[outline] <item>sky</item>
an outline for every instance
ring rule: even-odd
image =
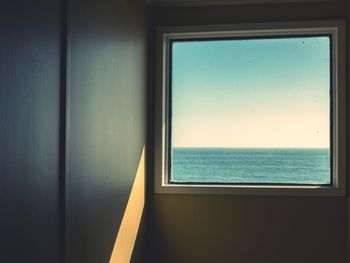
[[[329,105],[330,79],[330,37],[318,37],[236,40],[183,41],[173,42],[172,55],[172,147],[265,147],[328,148],[330,140],[330,109]]]

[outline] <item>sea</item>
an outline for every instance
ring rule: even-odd
[[[316,185],[326,185],[331,183],[331,165],[330,150],[326,148],[322,149],[318,148],[193,148],[173,147],[171,155],[171,182],[176,183],[212,183],[261,184],[293,184]]]

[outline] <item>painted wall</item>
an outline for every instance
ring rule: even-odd
[[[19,1],[15,0],[2,3],[0,11],[0,122],[0,243],[1,250],[0,262],[60,262],[59,231],[59,110],[60,86],[60,2],[56,0],[49,1],[43,0]]]
[[[196,6],[205,5],[227,5],[258,4],[284,3],[316,2],[333,1],[342,1],[340,0],[151,0],[149,1],[153,4],[151,5],[168,6]]]
[[[347,198],[348,204],[348,215],[347,213],[348,219],[348,260],[350,263],[350,222],[349,224],[350,218],[350,201],[349,194]],[[347,12],[348,10],[348,20],[347,27],[348,25],[347,32],[347,39],[348,41],[347,46],[349,49],[349,45],[350,37],[349,39],[350,33],[350,25],[349,21],[350,17],[350,3],[348,0]],[[347,68],[348,76],[347,74],[348,88],[350,84],[350,77],[349,79],[350,73],[349,63],[350,59],[350,53],[348,50],[347,55]],[[348,118],[349,120],[350,112],[350,108],[348,104],[347,107]],[[350,181],[347,177],[347,180],[348,192],[350,188]],[[350,140],[347,140],[347,146],[349,150],[350,144]],[[347,132],[349,135],[349,122],[347,128]],[[349,162],[349,156],[347,156],[348,164]],[[348,90],[348,97],[350,96]]]
[[[154,253],[149,256],[152,262],[244,262],[295,263],[325,262],[342,263],[348,262],[347,256],[348,244],[348,210],[346,197],[277,197],[241,196],[169,195],[153,194],[150,200],[150,225],[151,233],[148,242]],[[347,5],[344,1],[337,3],[320,3],[219,7],[159,7],[153,9],[152,18],[153,39],[155,27],[159,26],[174,25],[227,23],[330,19],[347,19]],[[153,185],[152,177],[148,185]],[[148,190],[153,193],[152,187]]]
[[[143,0],[69,0],[68,13],[63,12],[66,4],[65,0],[31,0],[25,1],[13,0],[2,3],[0,11],[0,126],[0,262],[60,263],[65,262],[109,262],[136,174],[145,175],[140,169],[144,164],[141,156],[145,143],[147,36],[146,8]],[[68,43],[65,36],[65,15],[68,15]],[[68,140],[68,148],[65,152],[65,133]],[[142,245],[137,242],[138,251],[142,251]],[[67,160],[67,174],[65,174],[65,160]],[[63,95],[67,85],[67,98]],[[67,135],[64,127],[67,119]],[[66,116],[65,109],[67,103],[68,109]],[[139,179],[137,185],[143,185]],[[67,252],[65,260],[64,248]]]
[[[147,26],[145,5],[142,0],[70,0],[68,23],[69,27],[69,98],[69,136],[68,213],[67,262],[77,262],[92,263],[109,261],[120,224],[123,216],[145,143],[146,93],[147,77],[146,79],[147,41],[146,34]]]

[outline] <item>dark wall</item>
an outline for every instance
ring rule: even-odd
[[[350,198],[348,193],[347,197],[348,205],[347,215],[348,221],[348,261],[350,261],[350,210]],[[348,88],[347,93],[348,99],[350,96],[349,90],[350,84],[350,53],[348,47],[347,53],[347,58],[346,62],[347,66],[347,84]],[[347,25],[347,48],[348,46],[349,47],[350,35],[350,1],[348,1],[347,10],[348,14]],[[349,194],[350,186],[350,180],[348,176],[347,179],[347,186],[348,192]],[[350,108],[349,104],[347,104],[347,108],[348,120],[349,120],[350,116]],[[349,134],[349,130],[350,126],[349,121],[348,122],[347,129],[347,134]],[[350,147],[350,140],[348,139],[347,142],[347,146],[349,150]],[[347,158],[349,164],[350,162],[350,156],[348,154]],[[348,170],[349,172],[349,168],[348,166]]]
[[[347,256],[348,242],[348,210],[346,197],[332,197],[240,196],[155,194],[150,186],[150,228],[149,250],[153,249],[153,255],[150,262],[228,262],[253,263],[257,262],[280,263],[297,263],[324,262],[343,263],[348,262]],[[347,19],[347,3],[342,1],[337,3],[321,3],[270,5],[189,7],[162,7],[154,8],[151,16],[153,37],[157,26],[178,25],[234,23],[247,22],[263,22],[324,19]],[[152,177],[149,177],[149,186],[153,185]],[[149,92],[154,92],[152,84]]]
[[[60,0],[42,0],[20,1],[15,0],[2,3],[0,11],[0,158],[0,262],[60,262],[59,247],[59,204],[58,200],[59,192],[59,118],[60,78]]]
[[[87,263],[108,262],[127,202],[145,142],[146,62],[146,12],[143,0],[70,0],[68,23],[69,27],[69,108],[69,151],[68,198],[69,202],[68,213],[68,262],[82,262]]]
[[[151,16],[153,24],[153,29],[158,26],[178,25],[213,24],[236,23],[245,23],[266,22],[283,21],[306,20],[329,19],[343,19],[347,18],[347,1],[339,1],[332,3],[323,2],[315,3],[276,4],[254,5],[222,6],[184,7],[153,7]]]
[[[330,263],[347,263],[347,214],[345,198],[303,198],[285,197],[281,198],[271,197],[212,196],[177,196],[171,195],[161,196],[157,195],[154,199],[155,212],[153,237],[154,251],[154,258],[151,262],[200,262],[209,263],[218,261],[225,263],[235,262],[250,263],[260,262],[277,263],[281,262],[288,263]]]
[[[0,11],[0,163],[0,262],[64,263],[64,245],[67,249],[66,262],[100,263],[109,261],[117,233],[128,199],[145,141],[146,43],[146,12],[143,0],[69,0],[67,13],[65,0],[31,0],[25,1],[13,0],[2,3]],[[66,120],[68,133],[64,132]],[[68,169],[65,175],[65,159]],[[68,14],[68,25],[64,18]],[[65,31],[68,27],[67,43]],[[138,251],[143,247],[137,243]]]

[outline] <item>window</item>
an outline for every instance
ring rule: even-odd
[[[156,145],[155,191],[162,193],[276,194],[336,195],[344,193],[344,160],[345,156],[344,135],[345,124],[344,81],[344,31],[342,23],[337,21],[289,23],[163,28],[158,31],[158,69]]]

